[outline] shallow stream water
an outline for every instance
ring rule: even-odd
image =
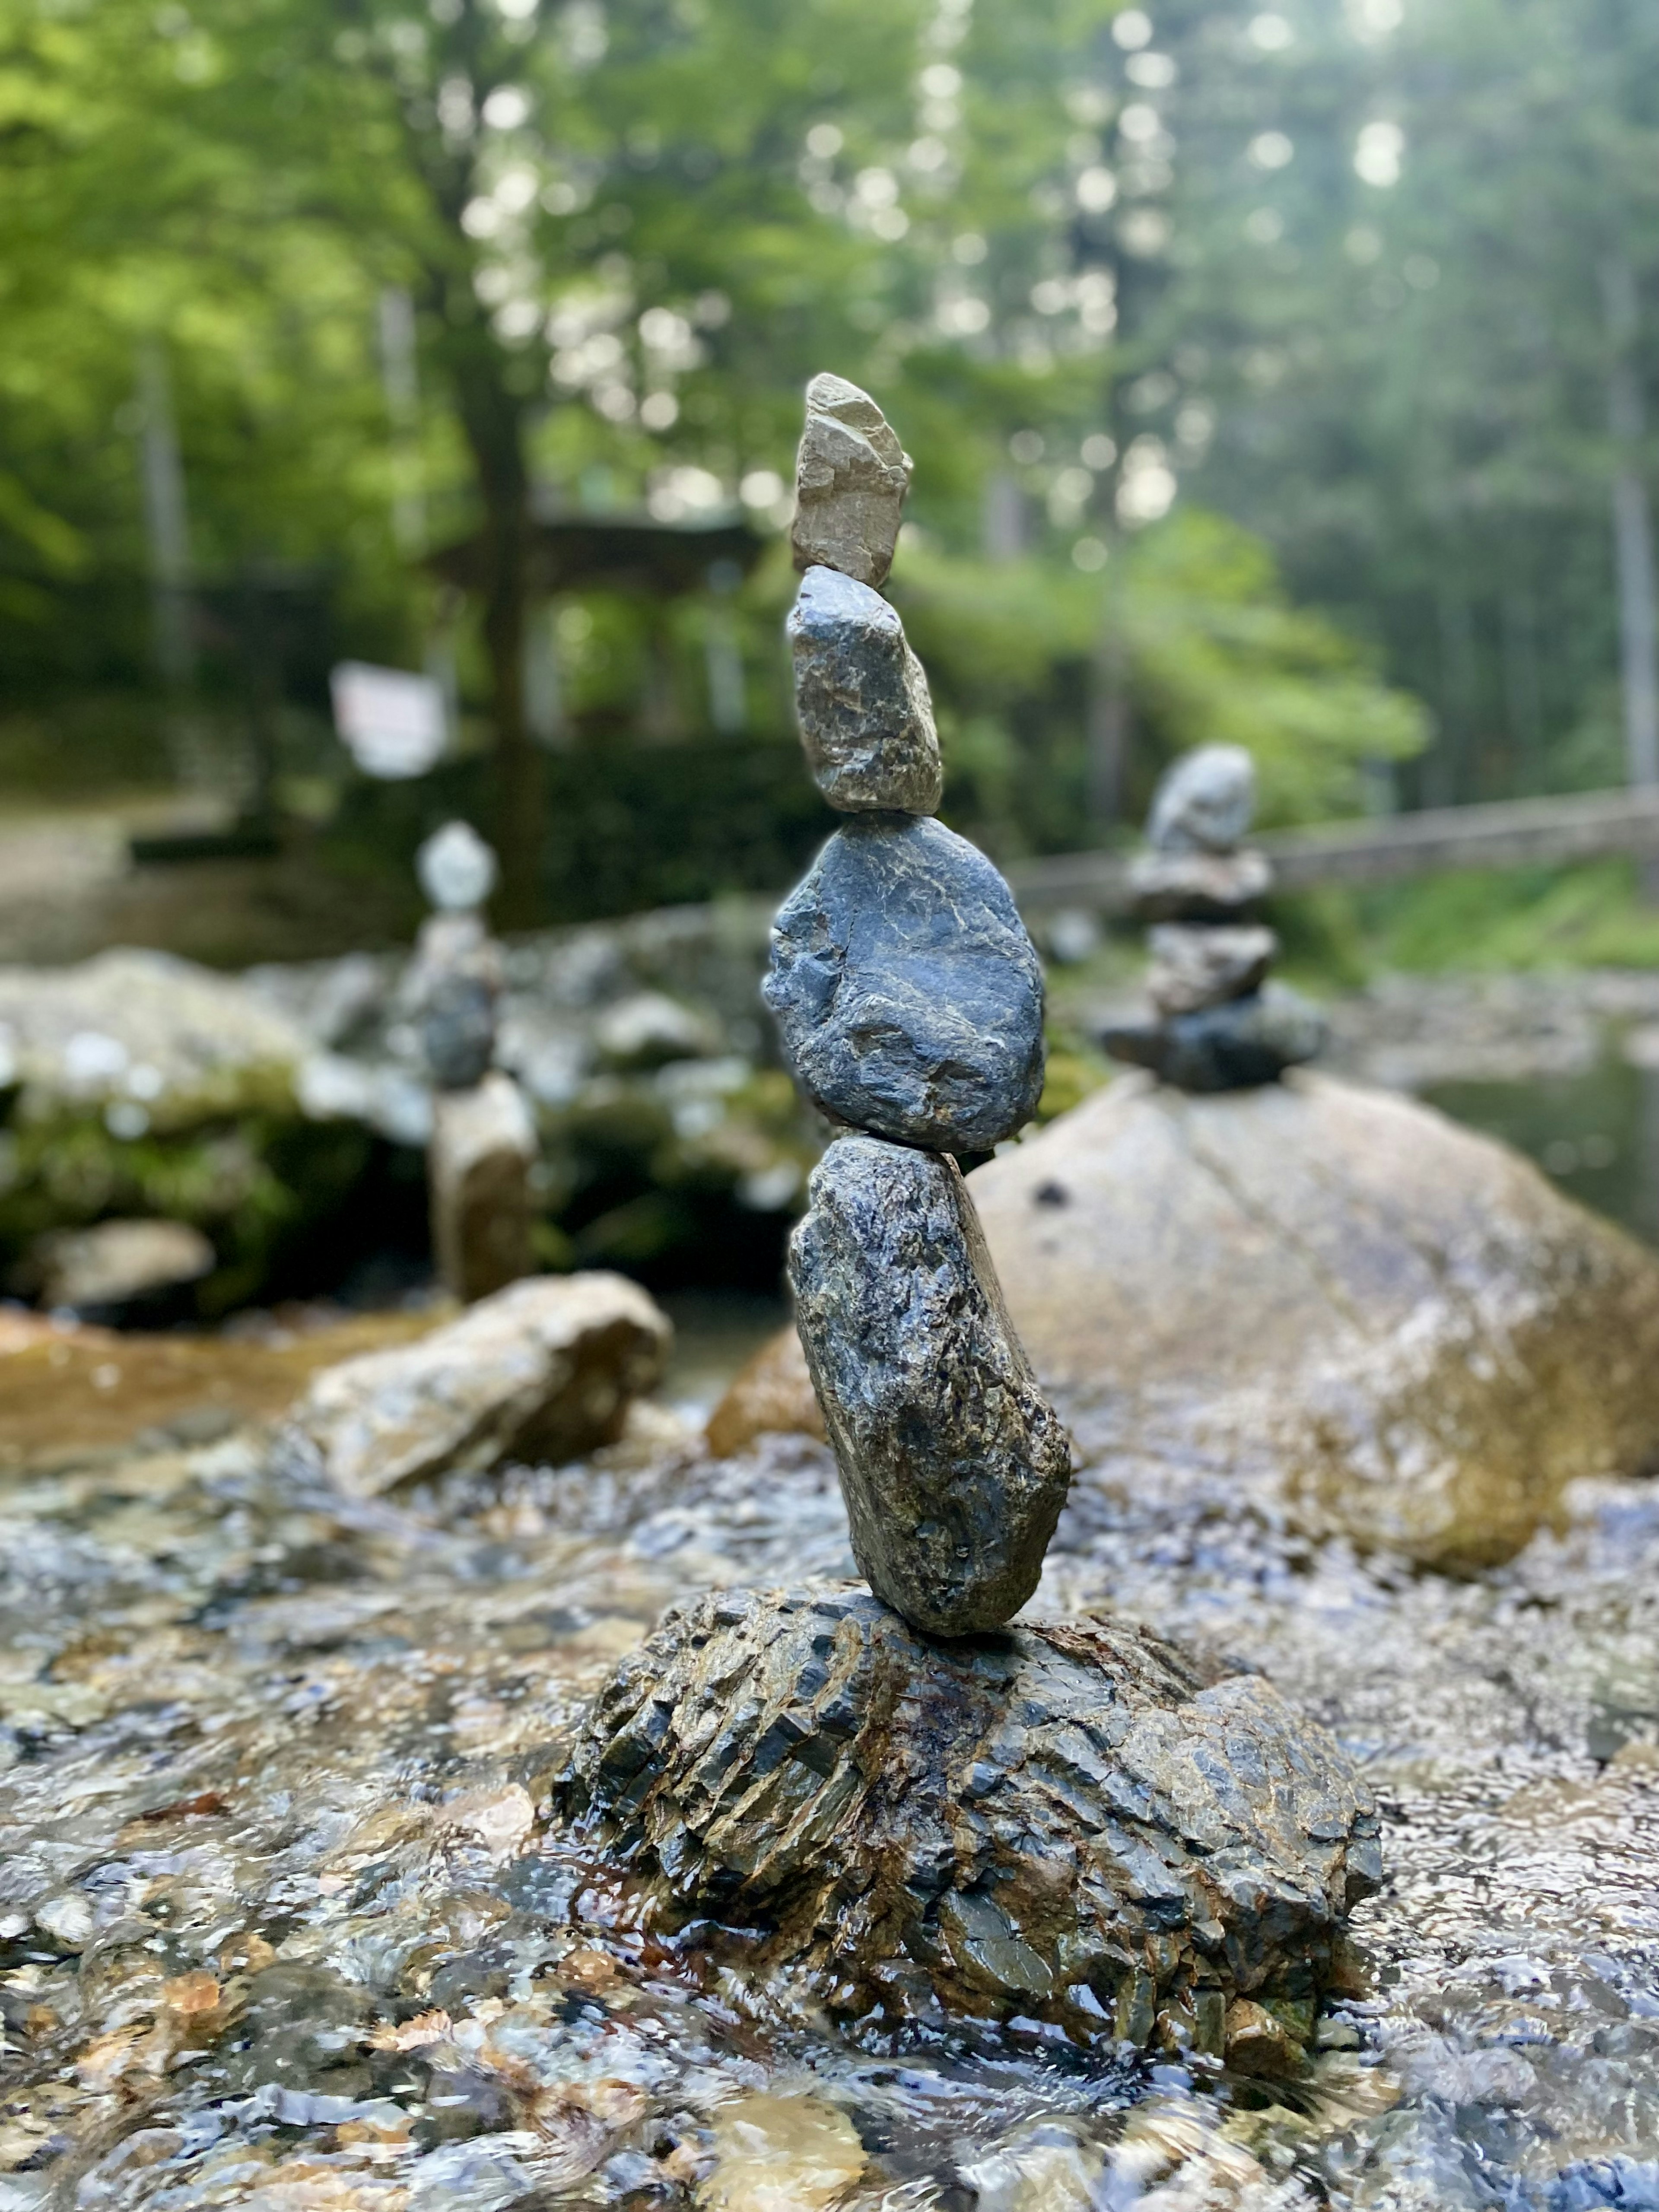
[[[1283,2084],[1076,2051],[1046,2034],[892,2045],[804,2019],[731,1971],[708,1984],[671,1947],[629,1934],[543,1824],[564,1732],[608,1666],[668,1606],[712,1585],[848,1572],[845,1526],[828,1455],[793,1437],[722,1463],[686,1447],[621,1446],[583,1466],[441,1485],[398,1504],[352,1504],[318,1490],[267,1431],[18,1481],[0,1495],[5,1776],[0,1778],[0,1987],[7,2038],[0,2118],[0,2212],[88,2207],[377,2208],[380,2212],[567,2205],[1073,2212],[1091,2208],[1507,2207],[1534,2212],[1659,2203],[1659,1487],[1611,1483],[1575,1494],[1564,1522],[1506,1569],[1458,1583],[1305,1540],[1226,1498],[1094,1502],[1069,1514],[1032,1611],[1054,1617],[1109,1605],[1266,1671],[1332,1726],[1364,1764],[1386,1808],[1387,1888],[1358,1916],[1372,1987],[1330,2008],[1308,2072]]]

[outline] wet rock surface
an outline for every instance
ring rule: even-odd
[[[825,374],[813,377],[806,391],[806,422],[796,463],[797,510],[792,528],[792,550],[798,571],[821,565],[878,588],[890,571],[911,464],[875,401],[858,386],[836,375]]]
[[[1307,2065],[1285,2084],[1193,2054],[1114,2055],[1035,2017],[939,2029],[870,2014],[840,2029],[734,1958],[718,1968],[685,1933],[645,1934],[548,1821],[548,1800],[592,1693],[671,1606],[732,1583],[771,1586],[852,1571],[834,1466],[823,1446],[776,1438],[733,1461],[678,1455],[448,1478],[394,1498],[349,1501],[254,1437],[10,1482],[0,1496],[1,1996],[9,2019],[0,2135],[7,2212],[85,2206],[441,2212],[545,2200],[634,2208],[836,2206],[847,2212],[1148,2203],[1304,2212],[1321,2206],[1546,2212],[1638,2183],[1659,2152],[1659,1801],[1651,1723],[1628,1684],[1659,1636],[1659,1490],[1626,1482],[1577,1486],[1561,1525],[1510,1564],[1453,1581],[1297,1534],[1236,1491],[1177,1500],[1133,1484],[1064,1516],[1039,1601],[1045,1620],[1078,1623],[1100,1608],[1256,1667],[1358,1759],[1382,1808],[1386,1887],[1352,1918],[1368,1983],[1320,2011]]]
[[[630,1400],[651,1389],[659,1377],[672,1334],[667,1320],[640,1286],[618,1275],[595,1273],[564,1278],[532,1278],[501,1290],[411,1346],[368,1353],[319,1375],[295,1415],[295,1432],[327,1482],[352,1495],[367,1498],[451,1469],[486,1470],[511,1457],[565,1460],[619,1437]]]
[[[804,1087],[835,1119],[898,1142],[956,1152],[988,1150],[1030,1117],[1042,1091],[1043,1057],[1042,968],[1005,882],[984,854],[935,821],[894,815],[855,817],[836,834],[777,915],[764,994]]]
[[[809,1210],[791,1238],[790,1268],[797,1327],[848,1501],[854,1558],[873,1589],[920,1629],[944,1637],[993,1627],[1009,1619],[1034,1591],[1070,1480],[1071,1443],[1039,1390],[1010,1322],[967,1188],[954,1162],[868,1137],[847,1136],[832,1144],[809,1182]]]
[[[654,1886],[661,1917],[754,1929],[750,1972],[798,1979],[836,2014],[941,2025],[950,2017],[1054,2020],[1082,2043],[1146,2045],[1177,2029],[1189,2048],[1248,2062],[1274,2043],[1280,2071],[1309,2039],[1349,1907],[1379,1882],[1375,1808],[1334,1745],[1257,1678],[1221,1675],[1127,1625],[1033,1626],[941,1649],[862,1591],[834,1585],[768,1594],[735,1590],[673,1617],[615,1673],[583,1726],[558,1801],[587,1840]]]
[[[1557,1193],[1528,1162],[1408,1100],[1301,1073],[1275,1086],[1205,1100],[1126,1077],[969,1179],[1011,1312],[1037,1375],[1079,1443],[1084,1496],[1104,1480],[1203,1494],[1231,1483],[1288,1504],[1303,1521],[1441,1564],[1501,1559],[1528,1540],[1574,1479],[1650,1465],[1659,1449],[1659,1404],[1650,1382],[1659,1357],[1659,1261]]]
[[[823,795],[841,811],[891,811],[918,815],[933,814],[942,795],[943,771],[925,671],[907,642],[898,614],[878,592],[828,567],[808,569],[785,629],[793,653],[797,714],[809,767]]]

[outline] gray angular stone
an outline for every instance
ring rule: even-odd
[[[1277,1080],[1285,1071],[1315,1058],[1327,1036],[1325,1018],[1317,1008],[1283,986],[1270,985],[1259,993],[1164,1020],[1112,1025],[1102,1033],[1101,1044],[1113,1057],[1151,1070],[1163,1080],[1190,1093],[1209,1093],[1253,1087]]]
[[[823,797],[841,811],[893,811],[923,816],[936,811],[942,793],[943,772],[926,674],[907,641],[897,612],[871,587],[825,566],[809,568],[786,627],[793,653],[797,714],[809,767]]]
[[[649,1924],[742,1927],[746,1978],[804,1990],[841,2018],[881,2019],[891,2029],[957,2018],[1049,2020],[1078,2039],[1244,2054],[1275,2024],[1278,2064],[1297,2063],[1320,1997],[1339,1971],[1345,1914],[1380,1881],[1377,1814],[1369,1793],[1334,1742],[1258,1677],[1224,1674],[1123,1621],[1022,1629],[942,1647],[919,1637],[890,1611],[842,1584],[771,1592],[726,1590],[675,1615],[616,1669],[585,1720],[556,1796],[586,1852],[626,1864]]]
[[[874,813],[854,817],[835,835],[776,916],[764,996],[804,1089],[839,1121],[902,1142],[951,1152],[988,1151],[1031,1118],[1042,1090],[1044,1060],[1042,968],[1005,881],[983,854],[933,819]]]
[[[1257,906],[1272,888],[1273,871],[1264,854],[1249,848],[1231,854],[1151,852],[1135,855],[1129,870],[1130,907],[1134,918],[1147,922],[1188,921],[1225,924],[1238,921]]]
[[[1208,744],[1183,755],[1167,770],[1157,788],[1148,817],[1147,837],[1155,849],[1164,853],[1234,853],[1249,829],[1255,804],[1255,763],[1244,747]]]
[[[1007,1315],[971,1199],[955,1162],[866,1136],[835,1141],[809,1181],[809,1209],[792,1236],[788,1264],[798,1329],[838,1465],[857,1564],[876,1592],[920,1630],[949,1637],[994,1627],[1008,1620],[1033,1593],[1069,1486],[1071,1455],[1068,1437],[1041,1393]]]
[[[1152,959],[1147,988],[1153,1006],[1164,1017],[1194,1012],[1245,996],[1261,988],[1279,946],[1273,931],[1261,926],[1165,924],[1153,927],[1150,936]]]
[[[878,405],[861,388],[834,374],[820,374],[807,386],[805,428],[797,457],[797,509],[792,530],[792,551],[799,572],[822,564],[875,587],[883,584],[890,569],[912,465]]]

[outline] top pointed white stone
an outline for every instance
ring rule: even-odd
[[[830,568],[878,589],[890,574],[912,465],[877,404],[861,388],[832,374],[820,374],[807,386],[805,427],[797,459],[797,510],[791,536],[794,565],[800,573],[816,565]]]

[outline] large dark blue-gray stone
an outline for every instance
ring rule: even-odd
[[[793,1234],[788,1262],[799,1332],[838,1466],[857,1564],[874,1591],[921,1631],[950,1637],[995,1627],[1008,1620],[1033,1593],[1070,1483],[1071,1449],[1067,1434],[1040,1391],[1009,1317],[972,1201],[954,1161],[872,1138],[850,1135],[833,1142],[809,1182],[809,1210]]]
[[[878,813],[854,817],[830,839],[775,919],[764,996],[803,1087],[832,1118],[899,1142],[951,1152],[988,1152],[1031,1118],[1042,1090],[1044,1062],[1042,969],[1006,883],[985,855],[933,819]]]
[[[1163,1019],[1115,1024],[1103,1030],[1100,1042],[1112,1057],[1149,1069],[1162,1080],[1189,1093],[1211,1093],[1255,1087],[1277,1080],[1288,1069],[1315,1059],[1325,1042],[1326,1023],[1319,1009],[1288,988],[1270,983],[1263,989],[1219,1005]]]
[[[944,777],[925,672],[907,642],[897,611],[872,587],[824,566],[809,568],[786,627],[792,650],[798,720],[809,767],[829,804],[843,811],[896,811],[915,815],[932,814],[939,804]]]

